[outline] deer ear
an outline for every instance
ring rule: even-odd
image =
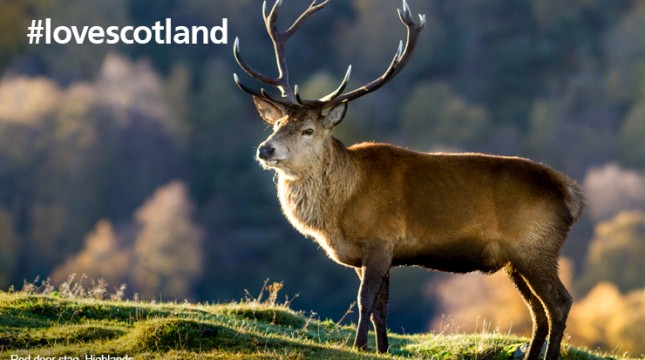
[[[324,123],[326,128],[332,128],[336,126],[342,122],[344,118],[347,111],[348,103],[344,102],[330,110],[325,116]]]
[[[266,122],[273,125],[276,121],[285,116],[286,111],[281,105],[275,104],[267,100],[257,96],[253,96],[254,103],[260,115]]]

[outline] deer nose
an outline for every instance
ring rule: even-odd
[[[275,148],[270,145],[266,144],[267,145],[262,145],[258,150],[258,157],[261,159],[266,160],[270,158],[274,153],[275,152]]]

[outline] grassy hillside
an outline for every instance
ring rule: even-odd
[[[352,327],[338,325],[331,321],[321,321],[294,311],[283,305],[275,305],[275,300],[262,302],[256,300],[224,304],[155,303],[86,299],[69,299],[56,292],[45,295],[22,293],[0,293],[0,359],[11,359],[12,354],[22,357],[50,356],[85,359],[85,354],[121,356],[127,355],[139,359],[173,359],[177,358],[222,359],[307,359],[311,358],[356,359],[402,359],[407,358],[462,359],[511,359],[516,347],[527,340],[503,335],[486,333],[471,335],[409,335],[391,334],[391,354],[382,356],[369,352],[358,352],[351,349]],[[564,346],[562,359],[601,359],[599,355]]]

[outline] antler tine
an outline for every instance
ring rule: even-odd
[[[352,69],[352,65],[349,65],[346,74],[338,88],[334,91],[326,96],[320,99],[320,101],[324,102],[333,100],[335,98],[341,94],[345,89],[348,84],[351,74]]]
[[[282,97],[286,97],[290,103],[295,104],[296,100],[292,89],[289,84],[289,76],[286,61],[286,42],[287,38],[277,30],[277,18],[278,12],[282,4],[282,0],[276,0],[268,15],[266,12],[266,0],[263,3],[263,16],[267,32],[273,44],[277,67],[278,67],[278,75],[275,86],[281,91]]]
[[[234,81],[239,88],[243,91],[255,96],[263,96],[260,92],[248,87],[241,82],[237,74],[235,72],[233,75]]]
[[[261,91],[262,96],[271,101],[275,103],[281,104],[287,106],[292,106],[295,104],[294,103],[288,100],[283,97],[277,96],[268,92],[263,88],[259,91]]]
[[[277,79],[272,78],[264,75],[254,69],[247,64],[242,57],[240,53],[239,42],[239,38],[235,37],[234,46],[233,48],[234,52],[234,57],[239,65],[246,73],[260,81],[275,86],[279,85]]]
[[[309,16],[325,7],[329,2],[331,0],[326,0],[316,6],[317,0],[313,0],[313,1],[309,6],[307,10],[300,15],[288,30],[284,33],[287,38],[291,37],[299,28],[302,24]]]
[[[419,14],[419,24],[417,25],[414,20],[410,9],[406,0],[403,0],[403,13],[400,9],[396,9],[401,20],[407,28],[407,32],[406,47],[399,62],[406,64],[413,53],[416,46],[418,35],[425,28],[426,22],[425,14]],[[394,75],[401,71],[404,66],[399,66]]]
[[[277,40],[279,33],[277,32],[276,25],[278,11],[282,4],[282,0],[276,0],[270,11],[267,16],[266,9],[266,0],[263,3],[263,17],[267,31],[272,40]]]
[[[320,99],[319,105],[326,108],[333,107],[343,102],[350,101],[374,91],[380,88],[393,78],[398,69],[397,66],[400,62],[402,54],[402,43],[400,40],[398,48],[390,64],[384,73],[380,77],[365,85],[342,95],[339,93],[333,93],[324,98]]]
[[[320,100],[322,107],[328,108],[333,107],[343,102],[351,101],[376,90],[383,86],[398,74],[408,63],[414,51],[420,32],[425,28],[425,15],[419,15],[420,20],[419,24],[415,23],[406,0],[403,0],[402,11],[398,8],[398,13],[400,18],[407,30],[407,36],[405,49],[403,49],[402,42],[400,42],[393,59],[389,66],[380,77],[365,85],[349,92],[332,97],[333,93],[326,97]]]
[[[321,107],[326,107],[326,104],[340,95],[344,91],[348,84],[351,74],[352,69],[352,65],[349,65],[346,73],[340,85],[334,91],[318,100],[302,100],[296,90],[296,98],[299,103],[306,106],[314,108]]]
[[[267,92],[266,90],[262,88],[258,91],[251,88],[243,84],[236,73],[234,73],[234,81],[239,88],[243,91],[251,95],[265,98],[275,103],[281,104],[287,106],[294,105],[288,101],[284,98],[276,96]]]

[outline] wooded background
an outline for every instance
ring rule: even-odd
[[[0,288],[18,287],[40,275],[61,282],[73,273],[104,279],[114,288],[126,282],[129,297],[136,293],[143,299],[218,301],[244,298],[244,288],[256,294],[265,278],[283,282],[295,309],[315,310],[320,318],[340,319],[354,299],[359,284],[353,271],[333,264],[315,244],[294,231],[279,210],[272,173],[263,171],[254,160],[255,147],[270,133],[255,111],[250,97],[234,87],[232,72],[241,73],[232,57],[232,40],[239,35],[245,60],[264,73],[275,73],[272,50],[261,20],[261,3],[256,0],[219,1],[211,0],[2,0],[0,8]],[[639,338],[645,331],[645,34],[645,2],[636,0],[408,0],[413,12],[427,14],[427,25],[411,63],[397,78],[379,91],[352,103],[346,119],[335,133],[346,145],[362,141],[386,141],[421,151],[452,150],[523,156],[545,163],[575,178],[585,189],[589,207],[564,247],[562,271],[576,299],[568,329],[573,343],[645,354],[645,346]],[[381,75],[405,33],[396,13],[398,0],[335,0],[306,23],[289,43],[288,54],[292,79],[307,97],[321,96],[336,87],[348,64],[353,64],[352,88]],[[502,329],[528,334],[530,327],[528,312],[504,276],[449,276],[418,269],[394,269],[393,273],[390,328],[399,331]],[[31,20],[48,18],[58,25],[146,25],[172,17],[173,25],[220,25],[223,17],[229,18],[229,45],[28,45],[26,33]],[[310,2],[285,0],[279,24],[286,27]]]

